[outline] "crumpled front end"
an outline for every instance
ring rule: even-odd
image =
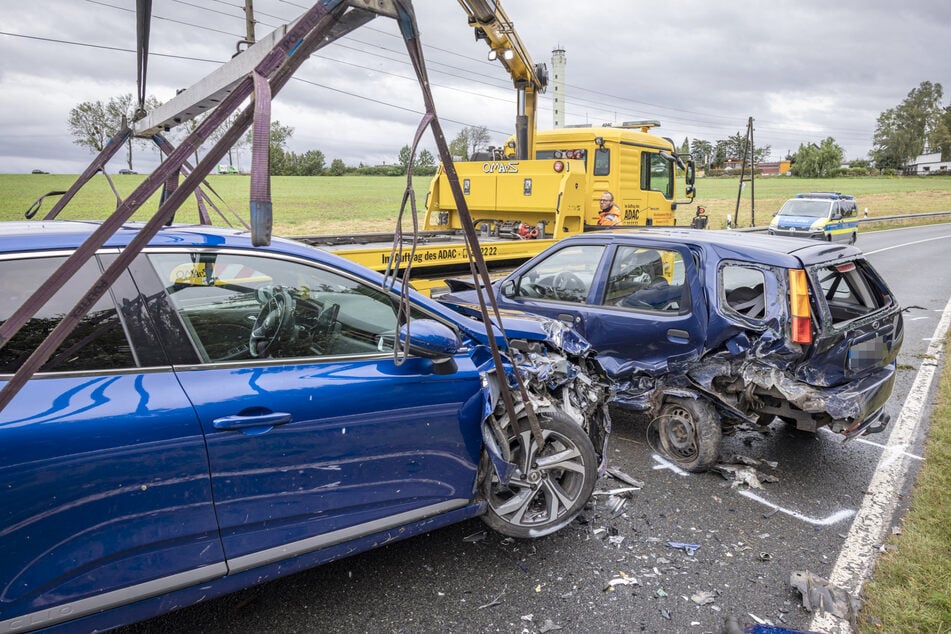
[[[595,354],[589,343],[575,331],[561,322],[543,319],[538,322],[545,338],[518,338],[509,340],[508,359],[513,362],[534,411],[554,406],[569,415],[589,436],[600,460],[599,473],[605,469],[607,441],[611,425],[607,403],[612,392],[595,358]],[[497,472],[504,479],[512,469],[502,447],[496,439],[501,435],[500,431],[491,429],[493,421],[501,418],[505,407],[494,373],[489,373],[484,390],[486,401],[483,436]],[[513,366],[507,366],[507,387],[518,401],[521,397]]]

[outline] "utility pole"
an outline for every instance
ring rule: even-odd
[[[755,156],[753,140],[753,119],[750,115],[748,119],[748,124],[741,170],[741,175],[738,192],[736,207],[733,219],[733,226],[738,227],[738,215],[741,197],[745,182],[749,181],[751,185],[751,222],[750,227],[755,226]],[[748,179],[746,173],[747,162],[750,166],[750,175]]]
[[[245,0],[246,26],[246,40],[249,45],[254,44],[256,40],[255,37],[255,24],[253,8],[253,0]]]

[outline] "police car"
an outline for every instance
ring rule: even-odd
[[[854,244],[857,238],[858,224],[857,207],[853,196],[834,192],[799,193],[795,198],[787,200],[775,215],[767,230],[770,235],[803,237],[832,242],[836,241]]]

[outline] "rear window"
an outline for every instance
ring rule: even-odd
[[[821,266],[814,269],[814,273],[835,325],[841,324],[877,311],[892,302],[891,298],[869,264],[864,259]]]

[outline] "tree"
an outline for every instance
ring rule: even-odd
[[[477,151],[487,149],[490,138],[488,130],[485,126],[471,126],[467,128],[467,136],[469,153],[469,157],[473,156]]]
[[[399,153],[398,159],[398,163],[401,167],[402,173],[406,174],[408,171],[411,155],[411,149],[409,145],[404,145],[401,149]]]
[[[941,153],[941,161],[947,161],[951,160],[951,106],[948,106],[940,116],[930,141],[932,151],[937,151]]]
[[[698,164],[702,166],[706,169],[709,169],[711,161],[713,160],[714,154],[714,149],[712,144],[705,140],[694,138],[692,145],[693,155]]]
[[[424,169],[436,168],[436,162],[434,156],[427,149],[423,149],[420,153],[416,161],[416,167]]]
[[[716,151],[718,156],[722,155],[723,160],[742,160],[746,156],[747,148],[747,135],[739,132],[727,139],[718,141]],[[771,153],[771,146],[767,145],[757,147],[754,142],[753,152],[751,157],[754,164],[764,161]]]
[[[300,157],[295,174],[301,176],[317,176],[323,173],[325,165],[325,156],[320,150],[309,150]]]
[[[469,144],[468,135],[468,128],[463,128],[451,142],[449,147],[450,153],[455,160],[466,161],[469,157],[468,148]]]
[[[294,128],[290,126],[285,126],[281,124],[279,120],[272,120],[270,124],[269,137],[269,150],[270,172],[273,175],[285,175],[289,173],[293,173],[294,168],[289,165],[295,160],[284,151],[288,142],[294,133]],[[248,144],[253,146],[253,128],[248,131],[246,136],[246,140]]]
[[[679,150],[679,153],[685,155],[690,153],[689,139],[686,136]]]
[[[844,153],[842,148],[838,145],[832,137],[827,137],[819,146],[812,143],[800,145],[791,168],[793,176],[808,178],[826,178],[835,176],[843,158]]]
[[[940,147],[946,142],[945,135],[941,125],[944,112],[940,104],[943,94],[943,89],[940,83],[924,81],[916,88],[911,90],[902,103],[881,113],[877,121],[871,154],[878,169],[903,169],[910,161],[923,152],[926,143]]]
[[[123,124],[131,125],[134,112],[137,107],[131,92],[108,99],[106,103],[98,100],[93,102],[83,102],[70,110],[67,119],[67,128],[74,139],[74,143],[88,148],[95,153],[101,152],[109,140],[122,129]],[[130,136],[126,143],[127,149],[127,163],[130,171],[133,167],[133,137]],[[145,105],[148,111],[161,104],[154,96],[149,96]],[[148,143],[140,139],[140,143]]]
[[[328,173],[333,176],[341,176],[345,174],[347,170],[346,166],[342,159],[337,158],[332,161],[329,169]]]
[[[413,165],[414,170],[424,175],[433,173],[436,166],[436,162],[431,152],[424,148],[416,157]],[[402,174],[406,174],[410,158],[411,149],[409,145],[404,145],[399,154],[398,163],[401,167]]]
[[[100,101],[93,102],[83,102],[70,110],[67,119],[67,126],[70,133],[74,138],[73,142],[78,145],[86,147],[93,153],[101,152],[112,135],[106,117],[104,104]]]

